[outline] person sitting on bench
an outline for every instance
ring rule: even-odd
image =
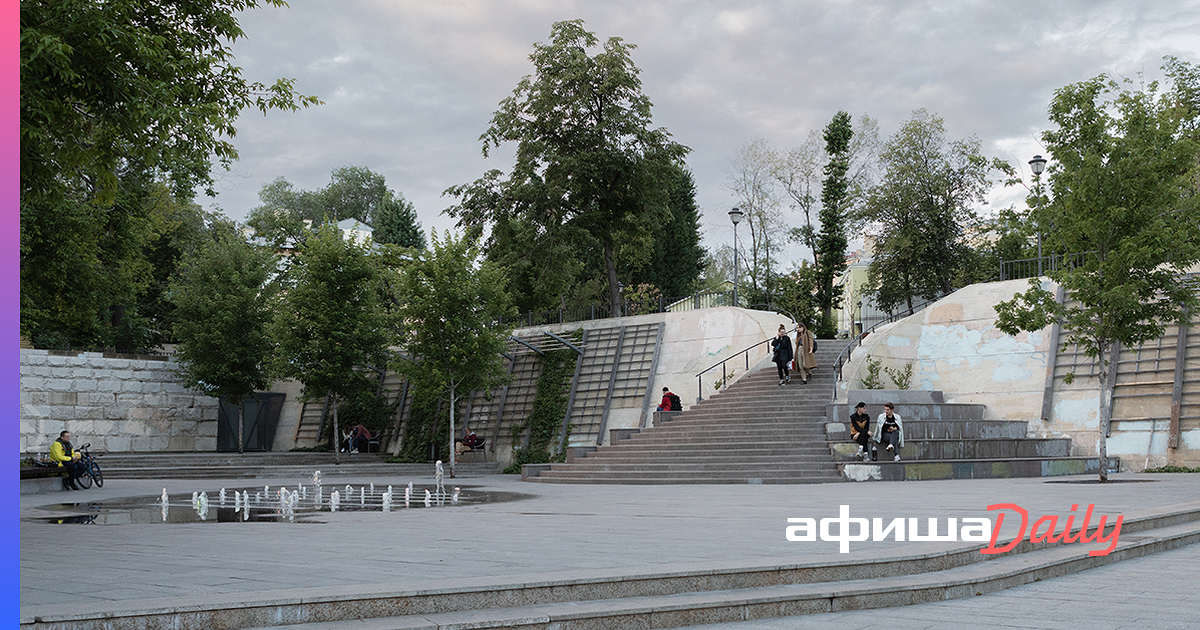
[[[468,451],[473,451],[478,447],[482,446],[483,440],[477,436],[475,431],[469,427],[464,430],[464,434],[462,438],[455,441],[456,453],[461,454]]]
[[[76,481],[84,471],[84,466],[79,461],[81,455],[74,451],[70,441],[71,435],[69,431],[65,430],[60,432],[60,436],[51,444],[50,456],[51,460],[57,462],[58,467],[65,467],[69,476],[62,478],[63,489],[76,490],[82,489],[76,485]]]

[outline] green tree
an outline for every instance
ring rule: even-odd
[[[590,234],[602,251],[608,299],[616,314],[620,301],[616,250],[623,236],[635,234],[646,225],[666,217],[669,200],[665,183],[689,149],[673,141],[665,129],[651,127],[651,102],[642,92],[638,71],[629,54],[635,47],[615,37],[608,39],[594,56],[587,52],[599,43],[595,35],[585,30],[581,19],[554,23],[549,43],[537,43],[530,57],[536,72],[520,80],[512,96],[502,101],[482,139],[484,155],[505,143],[516,142],[516,164],[507,176],[494,169],[473,183],[449,188],[446,192],[459,200],[447,213],[458,218],[460,226],[492,225],[503,219],[520,217],[536,229],[540,239],[560,239],[564,228]]]
[[[972,205],[983,202],[991,185],[989,174],[992,169],[1012,173],[1011,167],[999,160],[987,160],[980,152],[980,142],[974,138],[956,141],[947,141],[942,119],[921,109],[886,143],[880,159],[884,173],[880,182],[871,188],[857,219],[880,230],[875,254],[869,270],[869,289],[879,307],[889,311],[902,303],[912,310],[914,297],[931,299],[952,290],[952,280],[968,254],[963,229],[977,217]]]
[[[262,204],[248,212],[247,223],[260,236],[278,245],[288,241],[296,242],[304,238],[305,220],[317,227],[327,220],[335,223],[345,219],[355,219],[374,228],[374,241],[409,247],[423,248],[425,242],[414,207],[400,194],[388,188],[385,177],[364,167],[346,166],[333,169],[329,185],[314,191],[298,190],[282,176],[264,185],[258,194]]]
[[[320,227],[301,243],[278,309],[269,329],[278,346],[274,368],[283,376],[298,379],[303,385],[303,395],[307,400],[329,395],[333,410],[333,439],[338,435],[338,403],[374,386],[364,371],[385,367],[388,358],[386,317],[380,299],[381,286],[378,269],[365,247],[343,238],[342,233],[331,223]]]
[[[232,142],[235,118],[246,108],[292,110],[318,103],[317,98],[295,94],[290,80],[282,79],[270,86],[246,80],[235,64],[229,44],[245,35],[233,14],[262,5],[283,6],[282,0],[204,0],[188,3],[122,0],[23,0],[20,7],[21,116],[20,121],[20,184],[22,271],[22,330],[35,338],[54,337],[67,344],[140,343],[149,324],[134,306],[153,275],[142,249],[151,241],[154,227],[147,215],[146,197],[155,182],[168,182],[179,202],[189,201],[196,185],[210,186],[213,155],[226,167],[237,156]]]
[[[393,244],[404,247],[424,249],[426,245],[425,236],[421,230],[413,204],[402,196],[397,194],[378,206],[372,214],[373,239],[378,243]]]
[[[119,174],[120,187],[109,206],[68,197],[41,207],[48,212],[29,212],[22,217],[21,249],[22,309],[21,329],[37,347],[104,346],[130,351],[148,352],[171,338],[172,307],[162,294],[184,251],[194,248],[205,235],[205,215],[195,203],[175,197],[168,188],[145,173],[127,170]]]
[[[699,208],[695,200],[695,183],[690,172],[679,168],[670,184],[670,218],[665,223],[648,227],[647,232],[654,241],[648,263],[632,275],[631,285],[650,284],[658,287],[666,298],[676,298],[692,293],[704,268],[705,251],[700,243]]]
[[[433,235],[431,247],[405,266],[395,280],[397,343],[409,357],[393,364],[397,370],[421,382],[421,386],[448,393],[450,414],[449,431],[451,475],[455,473],[454,440],[456,432],[455,415],[459,393],[480,389],[489,390],[501,383],[506,375],[501,357],[510,331],[497,323],[503,315],[511,315],[504,273],[497,265],[481,259],[480,252],[466,238],[456,239],[447,232],[442,240]],[[435,439],[432,426],[408,428],[404,452],[411,454],[425,443],[419,436]]]
[[[1192,65],[1169,57],[1164,68],[1173,88],[1161,94],[1155,81],[1140,91],[1103,76],[1059,88],[1050,106],[1050,119],[1057,128],[1043,133],[1042,139],[1054,160],[1048,170],[1053,200],[1035,207],[1035,218],[1045,231],[1044,248],[1059,255],[1071,255],[1072,264],[1050,269],[1046,274],[1066,292],[1063,303],[1038,279],[1031,280],[1029,290],[997,305],[998,327],[1007,334],[1040,329],[1056,321],[1068,335],[1067,342],[1076,344],[1097,361],[1100,387],[1099,420],[1100,482],[1107,481],[1107,438],[1111,416],[1113,357],[1121,345],[1133,346],[1162,335],[1167,322],[1187,326],[1190,313],[1200,306],[1200,285],[1180,279],[1182,273],[1200,260],[1200,72]]]
[[[811,327],[811,323],[819,320],[821,314],[816,295],[817,291],[818,272],[815,266],[804,263],[795,267],[791,272],[780,277],[780,296],[777,302],[779,307],[794,317],[799,322]]]
[[[816,330],[820,336],[832,338],[837,331],[832,312],[834,308],[840,305],[842,287],[835,285],[835,278],[845,271],[847,240],[845,222],[850,191],[850,181],[847,175],[850,167],[850,151],[853,134],[850,114],[840,110],[826,127],[823,136],[826,143],[825,149],[829,159],[824,168],[825,176],[821,195],[822,205],[818,215],[822,226],[816,236],[814,255],[816,263],[816,299],[821,311],[821,320]]]
[[[175,356],[180,365],[179,374],[185,386],[208,395],[226,400],[238,406],[238,451],[242,453],[244,441],[243,431],[244,399],[267,387],[270,375],[268,361],[273,345],[266,328],[272,317],[272,293],[268,281],[274,270],[275,259],[271,250],[247,244],[233,224],[216,222],[211,240],[184,256],[177,275],[171,280],[167,295],[175,310],[174,333],[179,343]]]
[[[237,155],[230,140],[235,134],[234,120],[245,108],[293,110],[320,102],[314,97],[295,94],[292,80],[281,79],[271,85],[246,80],[236,65],[229,44],[245,36],[234,13],[264,5],[285,6],[283,0],[203,0],[184,4],[158,1],[26,0],[21,3],[21,177],[23,206],[34,197],[68,197],[76,187],[84,187],[102,201],[111,200],[117,190],[118,172],[122,163],[134,163],[169,176],[179,196],[186,196],[195,185],[210,185],[211,156],[228,165]]]

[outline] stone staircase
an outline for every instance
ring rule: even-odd
[[[1072,456],[1070,438],[1028,438],[1028,421],[984,419],[985,405],[943,402],[940,391],[851,390],[841,401],[828,404],[826,434],[830,449],[844,478],[851,481],[1043,477],[1099,472],[1099,460],[1095,457]],[[905,444],[900,450],[901,461],[895,462],[881,452],[877,462],[861,461],[856,456],[858,445],[850,439],[848,417],[858,401],[867,402],[874,432],[884,402],[892,401],[904,422]]]
[[[685,484],[829,483],[842,479],[830,454],[824,427],[825,408],[833,385],[833,375],[828,367],[839,352],[831,342],[817,353],[820,367],[805,385],[794,377],[789,385],[779,386],[774,365],[768,363],[702,402],[688,408],[673,419],[573,459],[571,463],[544,465],[534,477],[527,466],[526,480],[547,483]]]

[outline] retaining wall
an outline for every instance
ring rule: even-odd
[[[75,445],[90,443],[96,452],[216,451],[218,400],[189,391],[180,384],[176,375],[177,364],[172,361],[105,357],[103,353],[85,352],[65,356],[45,350],[20,349],[20,436],[22,452],[48,453],[51,444],[62,430],[71,430]]]

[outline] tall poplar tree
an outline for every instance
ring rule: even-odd
[[[834,308],[840,306],[842,287],[834,285],[834,281],[847,267],[845,257],[848,242],[845,229],[846,207],[849,196],[850,182],[847,176],[849,170],[851,141],[853,134],[850,115],[844,111],[838,111],[824,130],[825,149],[829,159],[824,168],[825,176],[821,195],[822,205],[819,212],[820,228],[815,240],[814,257],[816,261],[816,302],[821,311],[822,320],[816,332],[821,336],[833,337],[837,326],[832,314]]]

